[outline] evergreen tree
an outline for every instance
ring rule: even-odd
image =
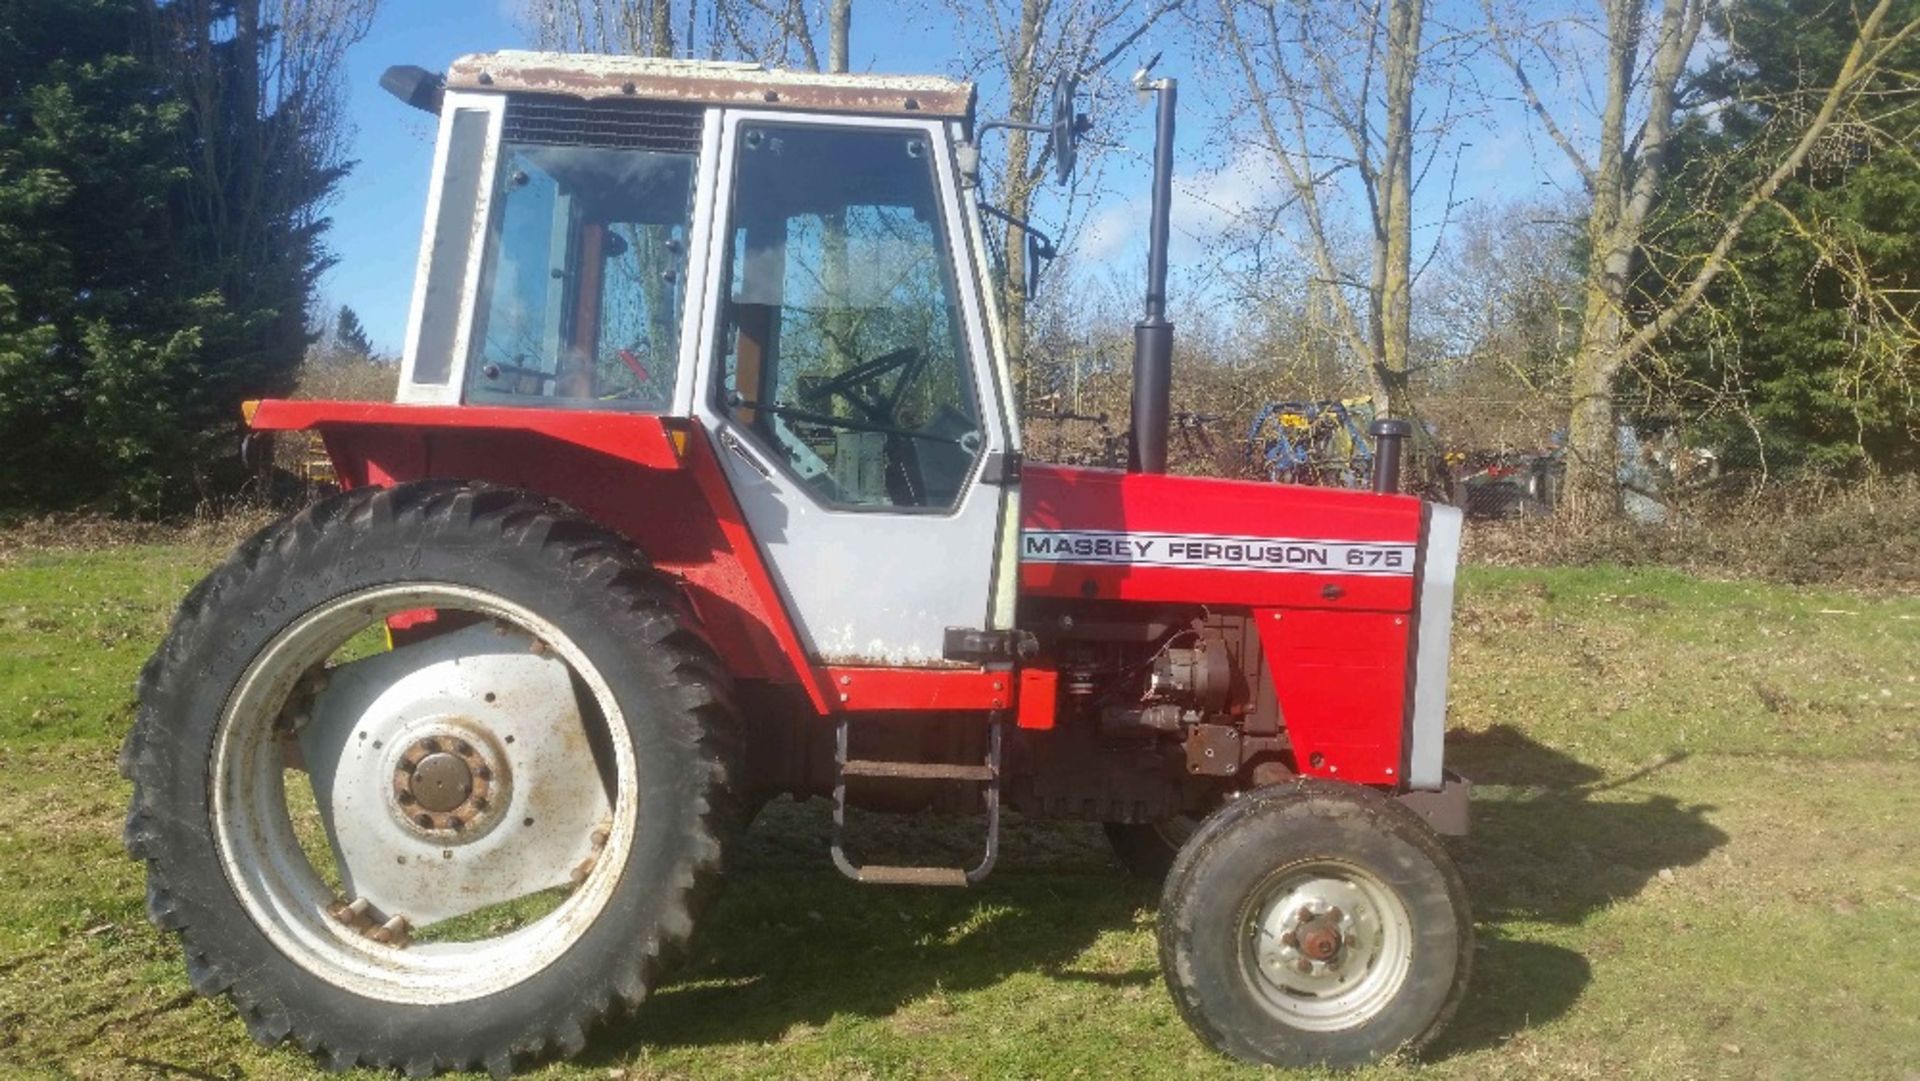
[[[358,358],[371,358],[374,354],[373,346],[357,314],[350,306],[342,305],[337,314],[334,332],[335,347],[346,355]]]
[[[309,341],[304,319],[314,282],[327,264],[320,207],[345,168],[334,160],[324,80],[295,83],[267,101],[260,72],[293,70],[272,27],[260,25],[261,0],[0,0],[0,330],[0,508],[98,507],[146,514],[180,509],[234,487],[243,479],[232,454],[240,401],[286,391]]]
[[[8,269],[0,290],[0,461],[0,503],[57,507],[112,493],[127,507],[163,502],[173,467],[204,452],[172,404],[199,382],[209,330],[218,333],[233,321],[220,295],[200,288],[173,240],[169,208],[191,176],[179,150],[186,113],[163,74],[134,55],[140,15],[128,0],[3,0],[0,8],[0,148],[0,265]]]
[[[1655,425],[1673,416],[1705,416],[1704,436],[1723,447],[1733,463],[1837,472],[1920,466],[1920,411],[1912,383],[1920,368],[1920,162],[1920,90],[1908,79],[1891,80],[1866,99],[1863,113],[1837,128],[1804,169],[1751,224],[1732,254],[1735,268],[1714,286],[1708,304],[1665,342],[1663,361],[1642,375],[1657,405],[1640,418]],[[1697,228],[1768,159],[1763,147],[1805,102],[1805,87],[1822,85],[1838,68],[1855,30],[1849,8],[1819,0],[1741,0],[1722,9],[1728,52],[1697,79],[1692,93],[1733,104],[1682,132],[1682,169],[1662,209],[1662,243],[1649,261],[1647,275],[1681,277],[1712,241],[1711,231]],[[1896,73],[1920,70],[1920,43],[1909,42],[1885,66]]]

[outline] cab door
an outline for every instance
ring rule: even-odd
[[[977,277],[961,255],[968,250],[948,131],[937,121],[797,118],[776,113],[731,112],[723,120],[715,227],[709,255],[698,412],[713,437],[737,499],[815,662],[938,667],[946,628],[999,629],[1011,625],[1010,600],[1013,548],[1002,540],[1017,516],[1007,415],[996,380]]]

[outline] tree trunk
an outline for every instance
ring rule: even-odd
[[[1419,68],[1425,0],[1393,0],[1389,3],[1386,65],[1388,108],[1382,156],[1385,164],[1380,202],[1384,228],[1376,317],[1381,328],[1376,337],[1377,359],[1387,370],[1404,373],[1410,366],[1412,249],[1411,196],[1414,179],[1413,158],[1414,88]],[[1376,407],[1383,417],[1398,411],[1390,388],[1378,387]]]
[[[849,44],[851,13],[851,0],[831,0],[828,11],[829,27],[829,53],[828,70],[833,73],[845,73],[849,71]]]
[[[671,23],[671,8],[669,0],[650,0],[650,52],[654,57],[671,58],[674,54],[674,46]]]
[[[1025,261],[1025,236],[1014,226],[1006,223],[1002,228],[1005,273],[1000,298],[1004,324],[1005,344],[1013,371],[1014,384],[1021,390],[1023,402],[1026,378],[1026,281],[1029,270]],[[1032,190],[1025,173],[1030,147],[1029,133],[1015,129],[1008,133],[1006,167],[1002,205],[1009,215],[1023,219],[1031,212]],[[1016,115],[1014,119],[1024,121],[1024,116]]]
[[[1574,359],[1572,379],[1574,393],[1566,443],[1566,476],[1560,509],[1565,519],[1583,528],[1612,518],[1619,508],[1618,441],[1614,412],[1613,384],[1621,365],[1621,357],[1598,340],[1586,339]]]
[[[1632,241],[1609,232],[1610,221],[1595,222],[1593,255],[1587,284],[1583,325],[1571,372],[1572,396],[1566,445],[1566,481],[1560,510],[1567,520],[1584,527],[1613,518],[1620,508],[1618,442],[1614,392],[1619,373],[1633,357],[1624,305],[1633,251]]]

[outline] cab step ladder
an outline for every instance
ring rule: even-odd
[[[892,885],[965,886],[979,882],[989,873],[997,860],[1002,756],[1001,723],[997,720],[989,722],[989,745],[983,764],[976,765],[849,758],[849,720],[842,718],[836,732],[836,766],[831,853],[834,864],[845,876],[862,883]],[[857,867],[848,857],[843,846],[848,778],[871,778],[930,783],[974,783],[984,785],[986,832],[984,858],[973,868],[867,864]]]

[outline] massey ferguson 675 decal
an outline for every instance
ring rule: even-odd
[[[1415,561],[1415,545],[1407,544],[1118,531],[1028,531],[1023,533],[1021,556],[1026,562],[1107,565],[1128,565],[1226,570],[1389,576],[1411,576]]]

